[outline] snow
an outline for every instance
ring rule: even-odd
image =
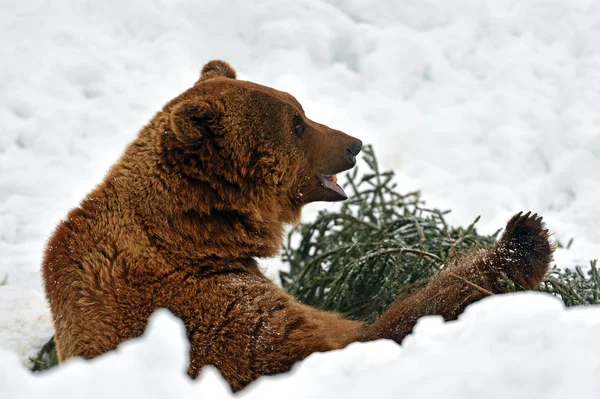
[[[441,398],[522,398],[543,397],[547,399],[570,397],[593,397],[600,393],[600,381],[597,377],[600,367],[600,342],[596,339],[600,326],[600,308],[568,309],[556,298],[536,293],[523,293],[486,299],[468,308],[459,321],[445,323],[437,316],[422,318],[413,333],[401,347],[391,341],[385,340],[369,343],[356,343],[341,351],[313,354],[286,374],[261,378],[241,392],[240,397],[247,399],[329,397],[352,398]],[[182,322],[162,308],[153,315],[144,336],[121,344],[117,350],[88,362],[78,359],[68,361],[63,366],[40,375],[33,375],[19,366],[19,359],[12,353],[0,353],[0,388],[5,398],[42,397],[104,398],[108,397],[183,398],[201,397],[222,398],[235,397],[215,368],[204,368],[198,381],[191,380],[185,372],[189,347]]]
[[[396,170],[401,191],[421,189],[430,206],[452,210],[451,223],[467,225],[481,214],[480,231],[492,233],[518,211],[531,209],[541,214],[562,243],[575,238],[570,250],[559,250],[554,257],[560,266],[584,265],[599,255],[600,225],[600,3],[594,0],[379,0],[296,0],[292,2],[224,0],[102,0],[2,0],[0,8],[0,283],[0,331],[0,396],[5,397],[3,378],[17,391],[60,390],[62,378],[76,377],[91,386],[88,397],[106,389],[86,367],[97,367],[104,383],[159,396],[159,372],[184,392],[223,387],[210,371],[206,383],[192,383],[168,368],[155,370],[125,350],[91,365],[75,363],[58,372],[33,378],[19,365],[53,333],[50,318],[43,296],[39,268],[44,245],[57,222],[98,182],[126,145],[164,103],[194,83],[204,62],[218,57],[227,60],[237,69],[239,77],[289,91],[301,101],[309,117],[373,143],[383,168]],[[384,342],[353,346],[338,353],[312,356],[287,377],[263,379],[253,389],[266,395],[292,383],[294,395],[327,385],[352,396],[378,385],[385,392],[415,392],[420,383],[424,398],[439,389],[449,396],[469,397],[487,387],[486,398],[511,387],[524,387],[509,397],[549,391],[548,397],[564,390],[588,396],[598,391],[591,377],[593,345],[591,326],[597,329],[598,309],[563,310],[544,297],[495,298],[472,307],[461,321],[438,326],[430,319],[420,324],[417,334],[400,349]],[[273,277],[282,266],[277,259],[263,262]],[[304,218],[310,218],[316,210],[332,204],[309,205]],[[461,367],[449,365],[450,356],[461,358]],[[496,321],[487,319],[485,312],[501,312]],[[503,306],[528,316],[516,319]],[[176,328],[165,320],[164,334]],[[161,357],[171,345],[165,337]],[[551,312],[561,323],[546,319]],[[302,385],[303,379],[320,381]]]
[[[413,334],[407,338],[401,347],[390,341],[353,344],[343,351],[324,354],[314,354],[294,369],[291,376],[263,377],[248,388],[247,397],[285,397],[396,398],[400,396],[408,398],[528,398],[593,397],[600,393],[600,382],[596,377],[600,367],[600,361],[595,354],[600,345],[592,343],[600,325],[600,309],[566,309],[559,300],[542,294],[525,293],[486,299],[468,308],[457,322],[443,323],[442,317],[432,316],[420,319]]]

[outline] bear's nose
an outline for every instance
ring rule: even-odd
[[[357,139],[355,139],[353,143],[351,145],[349,149],[350,153],[355,156],[361,151],[363,144],[361,140]]]
[[[347,150],[347,155],[349,160],[353,165],[356,161],[356,157],[361,150],[363,144],[361,140],[357,139],[355,139]]]

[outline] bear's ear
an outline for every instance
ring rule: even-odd
[[[185,142],[200,140],[211,134],[212,130],[218,119],[219,113],[217,104],[201,101],[186,101],[176,106],[171,112],[171,126],[173,131],[178,138]]]
[[[221,60],[212,60],[205,65],[202,69],[200,78],[198,82],[202,82],[216,77],[224,77],[232,79],[236,79],[236,74],[235,69],[225,62]]]

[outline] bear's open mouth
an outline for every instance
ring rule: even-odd
[[[341,186],[337,184],[337,176],[335,175],[317,175],[318,179],[322,186],[325,188],[335,192],[343,197],[347,199],[347,196],[345,192]]]

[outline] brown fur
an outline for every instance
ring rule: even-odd
[[[361,141],[307,119],[299,103],[289,94],[249,82],[237,80],[234,69],[220,60],[207,63],[197,84],[167,104],[139,134],[105,178],[58,227],[47,245],[43,266],[46,293],[54,319],[60,361],[75,356],[92,358],[115,348],[122,341],[142,334],[152,311],[165,306],[184,321],[191,344],[189,374],[195,378],[204,364],[216,365],[236,391],[261,375],[281,373],[313,352],[343,348],[353,341],[389,338],[401,342],[421,315],[438,314],[452,320],[470,303],[486,295],[484,291],[503,292],[497,281],[502,272],[526,288],[535,287],[546,273],[552,250],[540,217],[528,215],[512,218],[501,241],[492,249],[465,257],[439,274],[423,290],[395,303],[372,327],[344,319],[341,315],[305,306],[281,290],[260,272],[255,258],[275,256],[280,248],[284,224],[298,221],[303,204],[319,200],[339,200],[344,198],[321,185],[315,176],[336,174],[353,166]]]

